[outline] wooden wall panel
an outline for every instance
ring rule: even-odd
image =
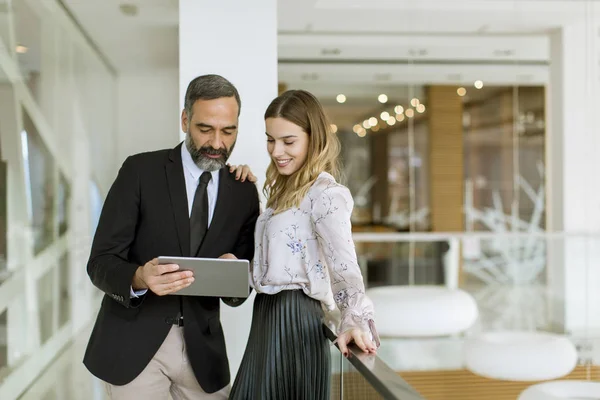
[[[464,155],[462,117],[463,109],[462,98],[456,94],[456,87],[450,86],[429,86],[427,101],[428,105],[429,139],[430,200],[431,229],[436,232],[464,231],[464,216],[463,212],[464,198]]]

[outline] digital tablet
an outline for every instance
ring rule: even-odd
[[[181,272],[188,270],[193,272],[195,280],[191,285],[179,291],[171,294],[177,295],[248,298],[249,294],[249,262],[245,260],[202,258],[174,257],[162,256],[158,258],[159,264],[178,264]]]

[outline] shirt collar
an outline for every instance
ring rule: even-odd
[[[204,171],[200,168],[197,165],[193,160],[189,152],[185,143],[183,143],[181,147],[181,151],[182,161],[184,167],[193,178],[194,181],[197,182]],[[219,175],[219,170],[211,171],[212,178],[212,182],[217,182]]]

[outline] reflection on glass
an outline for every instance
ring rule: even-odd
[[[338,136],[342,145],[343,172],[346,184],[353,195],[355,204],[354,206],[352,220],[355,225],[368,224],[371,220],[371,191],[362,189],[371,185],[364,186],[369,180],[371,176],[371,155],[369,150],[371,141],[371,136],[363,137],[359,136],[353,132],[340,132]]]
[[[425,119],[416,119],[414,123],[414,147],[411,151],[407,124],[401,124],[401,129],[389,135],[387,142],[388,152],[388,173],[387,180],[388,188],[389,208],[385,222],[400,231],[410,231],[412,223],[415,230],[420,231],[428,230],[429,224],[429,216],[428,209],[429,205],[428,148],[428,127]],[[414,199],[411,195],[411,178],[414,179]]]
[[[8,194],[7,181],[7,165],[5,161],[0,161],[0,282],[3,282],[3,277],[2,272],[7,270],[7,198]]]
[[[58,318],[59,328],[61,327],[69,321],[71,317],[71,293],[70,288],[71,278],[69,260],[69,254],[67,251],[61,258],[59,264],[59,305],[58,310],[59,316]]]
[[[103,200],[98,185],[91,179],[89,183],[90,213],[90,229],[91,227],[90,237],[93,237],[95,233],[97,225],[98,224],[102,208]]]
[[[546,209],[545,189],[545,96],[543,87],[486,87],[471,94],[465,103],[465,176],[466,183],[465,204],[466,231],[514,232],[542,233],[545,229]],[[492,265],[499,270],[504,270],[502,274],[484,274],[480,272],[465,275],[473,282],[484,282],[488,284],[543,284],[543,271],[546,264],[546,251],[545,240],[538,238],[528,238],[524,240],[512,238],[496,238],[491,240],[468,240],[464,249],[465,270],[479,271],[480,265]],[[510,265],[522,267],[505,268]]]
[[[33,122],[24,108],[23,110],[23,125],[22,140],[23,158],[25,163],[26,179],[29,201],[28,207],[32,225],[34,248],[34,253],[37,254],[51,244],[54,238],[54,202],[55,192],[54,179],[55,163],[49,151],[40,136]]]
[[[41,69],[43,32],[43,23],[36,11],[31,7],[31,3],[26,1],[12,1],[15,33],[17,60],[24,81],[39,104]]]
[[[342,165],[344,176],[344,183],[350,190],[354,198],[353,225],[356,231],[404,231],[429,229],[428,125],[425,110],[427,99],[423,86],[417,88],[404,85],[386,88],[386,95],[389,99],[388,103],[382,104],[374,100],[372,96],[363,93],[359,96],[354,96],[356,103],[352,109],[333,101],[328,97],[323,97],[321,101],[329,117],[338,127],[338,134],[342,147]],[[412,112],[413,118],[405,118],[403,114],[406,110]],[[412,139],[408,138],[411,131]]]
[[[4,368],[8,366],[8,347],[7,343],[8,335],[8,329],[7,310],[3,311],[5,312],[0,313],[0,372]]]
[[[490,209],[497,213],[497,223],[510,224],[514,215],[517,224],[515,231],[522,231],[531,226],[537,231],[542,231],[545,226],[544,172],[545,168],[545,96],[543,87],[521,87],[517,90],[510,87],[486,87],[469,96],[465,104],[465,178],[467,182],[467,230],[496,230],[496,226],[476,218],[473,214],[477,210]]]
[[[39,315],[40,341],[42,345],[49,339],[51,338],[54,332],[53,322],[54,320],[54,309],[53,304],[54,298],[54,275],[55,269],[51,268],[42,276],[38,279],[37,286],[38,303]]]
[[[70,187],[68,182],[62,173],[59,173],[59,181],[57,201],[58,201],[58,213],[57,218],[58,226],[58,230],[59,236],[63,234],[67,231],[68,227],[68,218],[70,195]]]
[[[412,244],[408,242],[360,242],[356,243],[356,249],[360,265],[364,272],[366,285],[370,288],[379,286],[412,284],[421,285],[430,285],[445,284],[446,255],[449,249],[448,241],[433,241],[431,242],[420,242]]]

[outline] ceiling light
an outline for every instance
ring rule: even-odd
[[[385,104],[388,100],[388,98],[386,94],[380,94],[378,97],[378,101],[381,103]]]
[[[483,86],[483,82],[480,80],[476,80],[474,83],[474,87],[477,89],[481,89]]]
[[[420,104],[416,107],[416,111],[419,113],[424,113],[426,109],[426,108],[424,104]]]
[[[403,114],[404,110],[403,106],[399,105],[397,105],[394,109],[395,113],[398,114]]]
[[[362,129],[363,129],[360,124],[355,124],[357,125],[354,125],[353,130],[356,134],[357,133]]]
[[[337,133],[338,129],[338,128],[335,124],[331,124],[331,129],[333,133]]]
[[[457,94],[462,97],[466,95],[466,89],[463,87],[459,87],[457,90]]]
[[[362,126],[363,124],[364,129],[369,129],[371,126],[369,120],[364,120]]]
[[[384,120],[385,121],[389,119],[390,118],[390,114],[387,112],[385,111],[380,114],[381,120]]]
[[[378,121],[375,117],[371,117],[368,121],[368,122],[371,128],[372,127],[373,127],[377,125]]]
[[[357,132],[357,135],[360,137],[365,137],[367,132],[366,131],[365,129],[360,130],[362,131]]]
[[[336,99],[338,103],[345,103],[347,98],[346,97],[344,94],[341,94],[337,95]]]
[[[406,117],[411,118],[414,116],[414,110],[412,109],[407,109],[405,112]]]
[[[378,125],[376,125],[372,127],[372,131],[375,132],[379,131],[379,129],[380,129]]]
[[[25,46],[21,45],[17,45],[15,48],[16,53],[23,54],[27,52],[28,50],[29,49]]]
[[[396,118],[394,116],[390,116],[387,120],[387,124],[391,126],[395,125],[396,121]]]
[[[413,107],[417,107],[420,103],[419,99],[417,98],[413,98],[410,103]]]
[[[404,114],[398,114],[396,115],[396,119],[399,123],[400,122],[404,121],[405,117]]]

